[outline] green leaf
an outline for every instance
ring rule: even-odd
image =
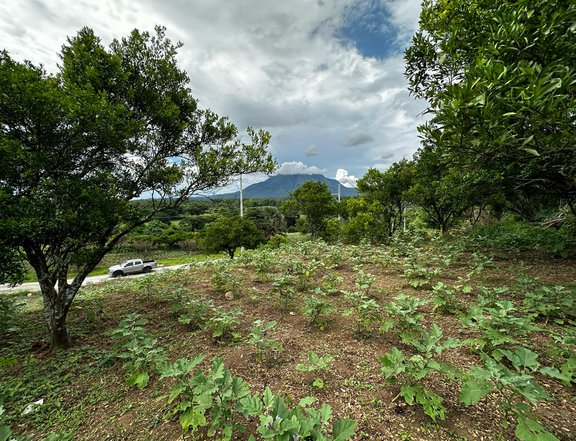
[[[534,156],[540,156],[539,152],[537,150],[529,148],[524,148],[522,149],[528,153],[532,154]]]
[[[303,408],[307,407],[312,404],[316,401],[316,398],[308,396],[301,399],[298,404],[299,407],[303,407]]]
[[[193,409],[189,409],[180,415],[179,420],[181,426],[184,431],[188,430],[191,425],[194,432],[198,426],[205,426],[207,422],[205,417],[202,412],[194,411]]]
[[[11,430],[8,426],[4,425],[3,425],[1,426],[0,427],[0,441],[7,441],[10,439],[11,435]]]
[[[251,416],[255,416],[261,414],[263,411],[263,406],[262,402],[258,397],[254,396],[249,396],[240,400],[241,412],[246,415]]]
[[[400,394],[404,399],[407,404],[412,405],[414,402],[415,397],[416,393],[416,387],[406,383],[402,385],[400,390]]]
[[[524,416],[518,416],[518,424],[515,430],[515,434],[517,438],[521,441],[559,441],[557,437],[556,437],[538,422],[532,419],[528,418]]]
[[[460,396],[461,401],[466,405],[469,405],[477,402],[493,390],[493,384],[489,381],[485,379],[478,378],[468,380],[464,383],[461,389]]]
[[[334,441],[344,441],[349,439],[353,436],[356,429],[357,425],[356,421],[349,419],[340,419],[334,423],[332,427],[332,436]]]
[[[129,376],[127,380],[127,384],[130,386],[136,385],[139,389],[142,389],[148,385],[149,379],[149,374],[146,372],[134,372],[133,374]]]

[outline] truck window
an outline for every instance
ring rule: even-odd
[[[126,267],[133,266],[133,262],[127,262],[125,266]]]

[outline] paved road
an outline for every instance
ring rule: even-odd
[[[7,285],[0,285],[0,293],[7,292],[29,291],[34,292],[40,291],[40,288],[37,282],[30,282],[28,283],[24,283],[15,287],[11,287]],[[144,273],[127,276],[131,278],[136,277],[141,277],[160,272],[168,270],[174,270],[187,267],[190,265],[188,264],[179,264],[181,265],[164,266],[158,267],[150,273]],[[83,286],[91,284],[101,283],[106,281],[115,280],[110,275],[106,274],[107,275],[93,276],[87,277],[84,282]],[[71,282],[72,278],[68,281]]]

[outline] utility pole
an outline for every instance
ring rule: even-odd
[[[243,193],[242,178],[242,174],[240,174],[240,216],[242,219],[244,215],[243,210]]]

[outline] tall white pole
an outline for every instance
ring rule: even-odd
[[[243,192],[242,179],[242,175],[240,175],[240,217],[242,217],[244,216],[243,209]]]

